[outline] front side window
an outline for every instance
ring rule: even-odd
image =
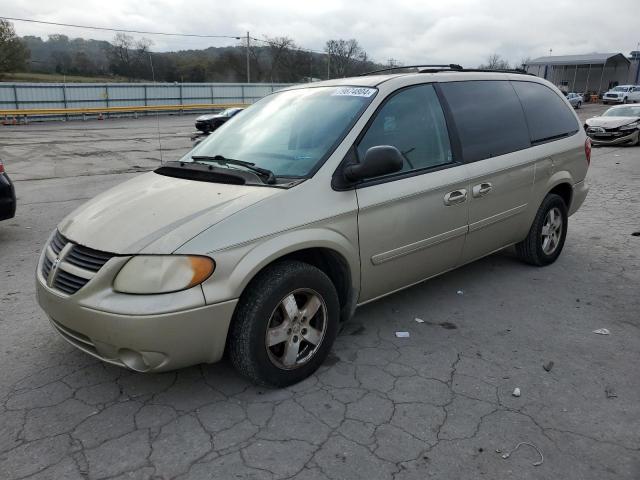
[[[532,143],[538,143],[573,134],[579,130],[579,126],[573,112],[561,98],[552,90],[546,86],[536,82],[514,81],[513,85],[523,107],[530,132]]]
[[[522,108],[513,88],[508,81],[481,80],[442,83],[441,88],[451,109],[462,146],[464,162],[473,162],[521,150],[530,146],[529,135]]]
[[[433,85],[425,84],[406,88],[394,94],[387,100],[376,114],[373,121],[357,146],[358,158],[362,160],[367,150],[373,146],[386,145],[395,146],[402,154],[404,158],[404,163],[402,171],[408,171],[429,168],[451,163],[453,159],[447,128],[443,111]]]
[[[289,90],[272,94],[262,99],[222,126],[182,158],[180,162],[192,162],[192,156],[207,157],[221,156],[230,159],[253,163],[257,167],[270,170],[278,177],[307,177],[326,160],[375,96],[377,89],[365,87],[344,87],[313,87]]]

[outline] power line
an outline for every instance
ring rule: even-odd
[[[38,20],[0,16],[0,19],[24,22],[69,27],[96,30],[130,33],[154,35],[186,37],[207,38],[224,38],[240,40],[243,36],[231,35],[216,35],[194,34],[159,32],[145,31],[103,27],[82,25],[43,21]]]

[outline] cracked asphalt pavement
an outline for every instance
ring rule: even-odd
[[[63,217],[89,197],[159,164],[158,125],[165,159],[174,158],[189,147],[192,116],[57,123],[44,123],[0,128],[0,155],[17,186],[18,217],[0,224],[0,479],[397,479],[640,479],[640,238],[631,234],[640,230],[640,147],[595,148],[588,179],[592,189],[582,209],[571,219],[564,252],[554,265],[538,269],[518,262],[509,249],[359,309],[337,339],[333,353],[315,376],[282,391],[259,388],[238,377],[227,362],[160,374],[139,374],[102,363],[71,347],[53,331],[34,297],[34,270],[43,242]],[[533,443],[545,455],[543,465],[535,449],[524,444],[507,459],[501,457],[521,442]],[[602,108],[588,105],[580,114],[586,117]],[[395,338],[395,331],[410,331],[410,338]],[[597,328],[609,328],[609,336],[593,334]],[[511,396],[517,386],[522,396]],[[549,372],[542,366],[554,362]]]

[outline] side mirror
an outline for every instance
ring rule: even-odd
[[[352,182],[365,179],[394,173],[402,169],[404,161],[402,154],[396,147],[388,145],[382,145],[369,148],[366,152],[364,158],[361,163],[348,165],[344,168],[344,174],[347,179]]]

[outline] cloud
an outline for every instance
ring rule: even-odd
[[[620,51],[626,54],[637,47],[637,15],[601,15],[606,3],[593,0],[520,1],[516,0],[453,0],[445,2],[410,0],[341,1],[335,0],[310,1],[274,0],[267,2],[247,0],[197,2],[180,0],[161,0],[142,2],[126,0],[61,0],[54,1],[33,0],[4,4],[2,15],[70,23],[141,30],[231,35],[243,35],[249,30],[254,37],[275,36],[290,36],[302,47],[322,50],[327,39],[340,38],[356,38],[373,59],[382,62],[392,58],[405,63],[458,63],[475,67],[491,53],[498,53],[514,63],[527,56],[534,57],[548,54],[550,48],[556,54]],[[235,40],[204,39],[151,36],[155,50],[163,51],[235,44]],[[29,24],[16,22],[17,33],[43,36],[54,33],[62,33],[74,37],[112,39],[113,33]],[[615,12],[637,11],[637,0],[616,0]]]

